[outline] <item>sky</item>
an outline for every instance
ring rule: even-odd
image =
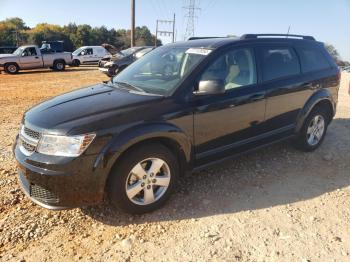
[[[195,0],[196,4],[201,10],[196,10],[195,36],[212,36],[241,35],[247,33],[287,33],[289,25],[291,34],[302,34],[314,36],[317,40],[333,44],[339,52],[343,59],[350,61],[350,0]],[[130,14],[130,0],[61,0],[57,1],[29,0],[25,1],[13,0],[0,0],[0,20],[11,17],[21,17],[28,26],[32,27],[43,22],[62,25],[72,22],[79,24],[89,24],[93,26],[100,26],[104,25],[108,28],[130,28],[131,21]],[[150,28],[151,32],[155,33],[157,19],[172,20],[174,12],[176,16],[176,40],[183,40],[186,29],[186,11],[183,7],[188,5],[189,0],[136,0],[136,27],[145,25]],[[171,31],[171,24],[160,24],[160,30]],[[163,43],[171,42],[171,37],[161,37]]]

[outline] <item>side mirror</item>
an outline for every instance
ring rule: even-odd
[[[225,92],[225,88],[224,81],[222,80],[202,80],[201,82],[200,80],[198,87],[198,91],[195,91],[194,94],[197,95],[211,95],[224,94]]]

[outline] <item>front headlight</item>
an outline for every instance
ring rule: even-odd
[[[105,67],[111,67],[115,64],[111,61],[106,63],[105,62]]]
[[[37,152],[42,154],[58,156],[76,157],[82,154],[87,148],[91,143],[95,137],[95,134],[89,134],[73,136],[65,136],[55,135],[43,134],[38,144],[37,148]]]

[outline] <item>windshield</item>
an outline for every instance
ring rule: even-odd
[[[163,46],[165,47],[160,47],[142,57],[113,78],[112,83],[123,82],[141,89],[145,92],[161,95],[167,95],[171,94],[180,82],[199,62],[203,60],[206,55],[210,53],[211,50],[200,48],[176,47],[171,47]]]
[[[19,56],[20,56],[22,52],[24,49],[25,48],[20,48],[22,47],[18,48],[13,52],[14,55]]]
[[[77,55],[83,50],[85,49],[81,47],[82,48],[79,48],[72,53],[72,55]]]

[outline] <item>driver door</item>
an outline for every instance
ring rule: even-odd
[[[20,67],[24,69],[37,68],[42,67],[42,61],[41,57],[37,54],[36,48],[32,47],[27,47],[29,48],[24,49],[21,55],[20,60]]]
[[[201,75],[200,80],[222,80],[225,84],[225,93],[216,95],[195,96],[194,123],[194,130],[196,161],[196,165],[204,165],[208,162],[220,159],[238,150],[239,147],[247,145],[253,141],[262,129],[262,124],[265,116],[265,92],[257,83],[256,63],[253,48],[236,48],[224,52],[208,66]]]

